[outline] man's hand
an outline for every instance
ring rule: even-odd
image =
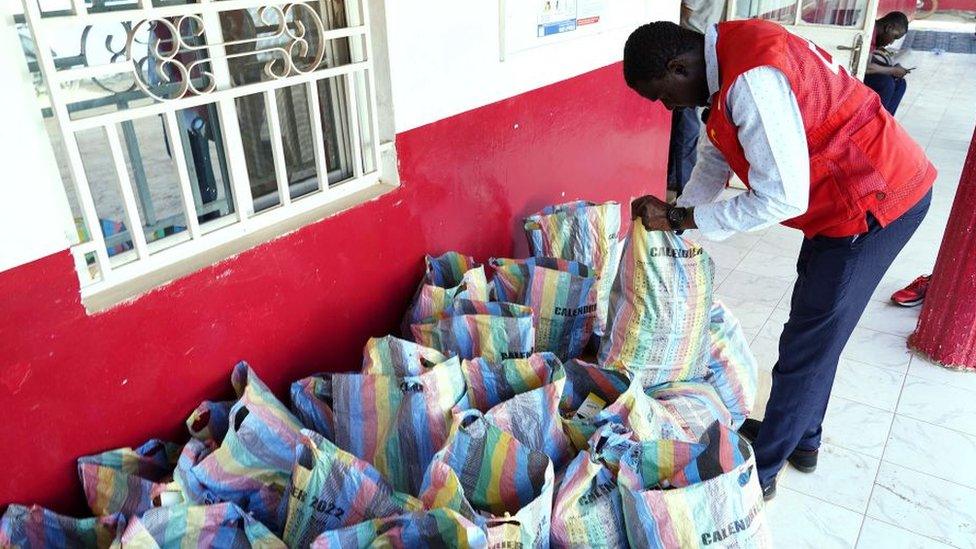
[[[646,230],[651,231],[668,231],[672,230],[666,215],[669,204],[652,195],[648,195],[635,199],[632,203],[632,220],[640,219]]]
[[[908,74],[908,70],[899,64],[890,68],[890,75],[896,78],[904,78]]]

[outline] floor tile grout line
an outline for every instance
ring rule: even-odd
[[[909,363],[909,368],[906,373],[907,376],[917,380],[919,380],[938,385],[944,385],[969,393],[976,395],[976,387],[972,388],[961,386],[955,384],[938,381],[914,374],[911,373],[911,365],[916,357],[913,356]],[[959,372],[963,375],[976,375],[971,373]],[[934,367],[939,367],[939,366],[932,364],[930,365]],[[976,433],[969,433],[975,435]]]
[[[859,546],[861,537],[863,534],[866,521],[868,517],[865,513],[862,517],[861,523],[858,532],[857,536],[854,543],[854,549],[855,549]],[[870,505],[870,497],[869,495],[868,505]],[[873,494],[873,484],[872,486],[872,496]]]
[[[876,405],[871,404],[839,393],[836,397],[845,399],[855,403],[873,408],[877,410],[883,411],[889,413],[896,414],[895,410],[880,408]]]
[[[976,491],[976,486],[964,484],[938,476],[926,471],[922,470],[886,459],[883,458],[878,461],[911,471],[915,473],[930,477],[967,490]]]
[[[916,355],[914,352],[909,352],[910,357],[909,366],[909,371],[908,375],[912,377],[933,383],[944,385],[948,385],[969,392],[976,392],[976,388],[971,388],[963,387],[953,384],[934,380],[915,374],[910,374],[911,366],[915,361],[917,359],[927,367],[937,368],[941,371],[944,371],[952,373],[957,373],[962,376],[973,376],[976,380],[976,372],[972,373],[968,372],[955,372],[951,369],[940,366]]]
[[[867,305],[864,313],[855,328],[860,328],[867,329],[894,336],[906,338],[911,334],[909,333],[889,331],[889,329],[880,329],[871,327],[863,324],[867,313]],[[897,311],[901,314],[912,311],[912,308],[906,308],[891,304],[890,299],[883,300],[876,300],[872,298],[870,302],[878,302],[887,305],[891,308],[891,312]],[[872,305],[869,301],[868,307]],[[917,315],[916,317],[916,325],[917,323]]]
[[[751,275],[791,283],[796,277],[789,277],[765,274],[753,272],[748,271],[737,268],[736,270],[739,272]]]
[[[903,332],[899,333],[891,331],[881,330],[860,324],[855,327],[858,328],[866,329],[878,332],[887,335],[899,337],[907,339],[911,332],[907,333],[907,334]]]
[[[808,493],[794,486],[784,483],[780,485],[793,491],[825,502],[835,506],[861,515],[865,515],[871,498],[866,499],[864,509],[860,511],[855,510],[842,504],[836,503],[817,495]],[[841,447],[833,443],[828,443],[831,445],[862,456],[865,457],[871,457],[856,451]],[[794,475],[801,475],[806,474],[799,471],[794,470]],[[878,458],[872,457],[872,459],[879,461],[879,468],[880,466],[880,459]],[[789,466],[787,463],[783,468],[784,472]],[[778,480],[784,473],[779,473],[777,476]]]
[[[881,455],[873,455],[862,450],[851,448],[844,444],[833,441],[826,443],[831,445],[875,460],[882,461],[884,453],[884,448],[887,442],[887,437],[882,447],[882,451]],[[890,430],[894,420],[894,416],[898,415],[897,413],[890,410],[885,410],[873,405],[867,404],[842,396],[833,396],[832,398],[837,399],[837,398],[846,400],[862,406],[865,406],[892,416],[889,426],[889,431],[888,436],[890,436]]]
[[[825,443],[859,455],[865,457],[878,461],[882,461],[882,456],[874,455],[868,453],[862,450],[851,448],[841,443],[835,442],[827,442]]]
[[[908,370],[910,363],[910,361],[903,366],[897,366],[884,364],[878,364],[859,359],[853,358],[846,356],[842,353],[840,358],[850,362],[854,362],[860,365],[869,366],[878,368],[889,369],[900,368],[904,367],[905,371],[901,375],[907,375]]]
[[[864,512],[866,518],[870,510],[874,495],[876,486],[878,485],[878,480],[882,465],[884,463],[884,455],[887,445],[887,440],[890,435],[892,425],[893,427],[894,416],[892,416],[892,421],[889,425],[888,434],[885,439],[885,443],[882,450],[882,456],[879,460],[874,479],[873,479]],[[860,538],[860,533],[859,531],[858,542]],[[863,529],[863,521],[862,523],[862,531]]]
[[[760,326],[759,332],[761,333],[766,326],[772,318],[778,308],[775,304],[770,310],[769,314],[766,317],[763,322],[762,326]]]
[[[876,329],[867,327],[861,325],[859,319],[859,323],[855,326],[855,329],[867,330],[872,332],[881,333],[887,333]],[[898,335],[896,334],[887,334],[890,335]]]
[[[837,396],[833,398],[839,398],[853,402],[863,406],[866,406],[875,410],[885,412],[885,413],[896,414],[897,412],[889,410],[886,410],[875,405],[861,403],[853,400],[849,398],[841,396]]]
[[[727,269],[728,269],[729,272],[726,278],[737,270],[738,266],[741,265],[741,264],[744,259],[744,254],[743,257],[738,260],[733,267],[723,267]],[[707,254],[707,247],[705,250]],[[714,263],[714,258],[712,258],[712,259]],[[709,257],[712,257],[710,254]]]
[[[958,547],[950,542],[941,540],[930,535],[926,534],[904,527],[874,516],[865,515],[865,518],[871,518],[871,519],[892,527],[907,531],[935,542],[952,547]]]
[[[755,342],[761,335],[766,326],[772,318],[773,311],[771,311],[762,324],[750,342],[750,351],[752,350],[752,346]]]
[[[874,479],[872,483],[865,510],[865,517],[870,510],[873,498],[882,466],[883,465],[888,442],[890,438],[897,411],[892,414],[887,433],[886,433],[882,447],[881,455]],[[895,410],[897,410],[903,393],[907,377],[907,368],[906,373],[903,377],[902,382],[902,386],[895,404]],[[912,357],[910,357],[908,366],[911,366]],[[860,533],[859,531],[858,542],[860,538]],[[863,530],[863,521],[862,523],[862,532]]]
[[[970,437],[976,438],[976,433],[968,432],[929,421],[924,419],[920,419],[911,415],[895,411],[894,414],[911,420],[931,426],[937,427]]]
[[[909,367],[907,362],[896,364],[890,362],[881,364],[851,357],[850,355],[842,353],[840,358],[847,361],[854,362],[860,365],[876,367],[892,371],[896,371],[901,375],[906,375]]]
[[[815,495],[808,494],[802,491],[784,485],[783,489],[794,492],[803,496],[808,497],[837,508],[861,516],[862,519],[867,516],[865,512],[860,512],[854,511],[847,507],[842,506]]]

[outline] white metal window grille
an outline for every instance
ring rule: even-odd
[[[377,110],[368,10],[358,0],[323,0],[279,3],[265,0],[24,0],[24,20],[34,44],[25,44],[31,69],[42,77],[47,91],[40,97],[62,170],[80,237],[71,249],[81,279],[83,296],[92,295],[295,216],[302,215],[378,182],[380,161]]]

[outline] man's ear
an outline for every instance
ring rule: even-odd
[[[667,66],[666,64],[669,73],[679,76],[688,76],[688,69],[686,61],[679,57],[676,57],[667,62]]]

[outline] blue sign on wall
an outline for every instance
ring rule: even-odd
[[[575,18],[568,20],[538,25],[538,37],[543,37],[566,32],[574,31],[577,27],[577,22]]]

